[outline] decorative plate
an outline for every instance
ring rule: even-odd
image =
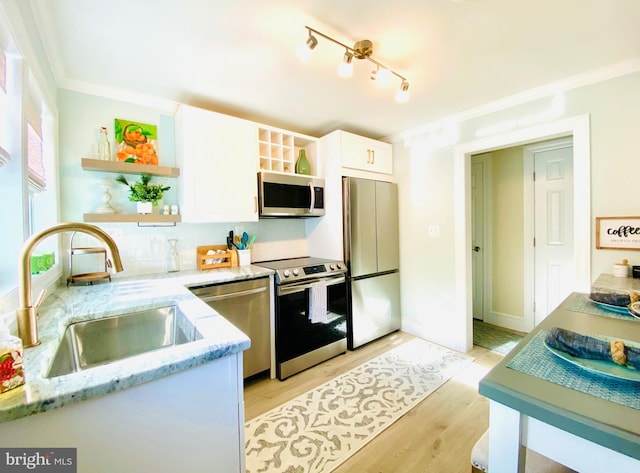
[[[629,304],[628,309],[629,313],[634,317],[638,319],[640,319],[640,301],[639,301]]]
[[[590,301],[599,306],[604,310],[611,311],[609,312],[614,312],[625,315],[631,315],[627,306],[619,306],[605,303],[593,300],[594,299],[589,298]]]
[[[582,358],[574,356],[570,354],[556,349],[548,345],[544,339],[544,346],[554,355],[578,367],[594,373],[606,376],[631,381],[640,382],[640,370],[631,367],[621,366],[609,361]],[[640,348],[640,343],[623,340],[624,344],[636,348]],[[611,337],[597,336],[591,335],[595,338],[607,341],[615,340]]]

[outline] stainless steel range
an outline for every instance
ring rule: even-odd
[[[275,322],[276,376],[281,380],[335,356],[346,352],[346,332],[347,302],[346,265],[341,261],[307,257],[259,262],[254,264],[275,270]]]

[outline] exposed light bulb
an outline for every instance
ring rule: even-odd
[[[317,46],[318,41],[314,36],[310,34],[306,40],[297,47],[296,51],[299,58],[304,62],[309,62],[312,54],[312,50]]]
[[[398,103],[404,103],[408,101],[409,99],[409,91],[408,93],[409,83],[405,80],[403,80],[401,84],[400,88],[397,92],[395,97],[395,101]]]
[[[353,65],[352,63],[353,55],[347,51],[344,56],[342,61],[339,65],[337,71],[339,76],[343,78],[351,78],[353,74]]]

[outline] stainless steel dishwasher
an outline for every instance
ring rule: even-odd
[[[270,369],[271,362],[270,343],[270,287],[269,278],[259,278],[235,282],[192,286],[188,289],[195,295],[205,302],[235,326],[246,334],[251,340],[251,347],[243,352],[243,377],[246,378]]]

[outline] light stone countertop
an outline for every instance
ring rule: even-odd
[[[89,286],[59,287],[46,298],[40,309],[41,316],[38,320],[38,331],[41,344],[24,350],[25,385],[0,395],[0,422],[5,422],[134,386],[245,350],[250,346],[249,338],[209,306],[191,294],[187,287],[201,284],[231,282],[270,276],[274,271],[261,267],[249,265],[203,271],[196,270],[114,279],[111,283]],[[45,377],[67,324],[160,307],[177,304],[204,338],[192,342],[146,353],[85,370],[49,379]]]

